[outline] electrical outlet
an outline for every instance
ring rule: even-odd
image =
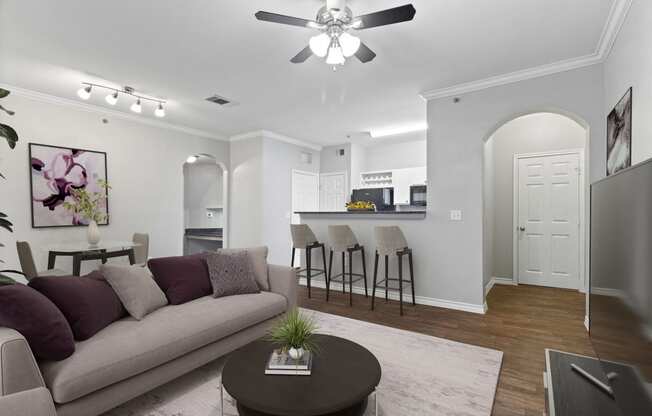
[[[462,211],[460,210],[451,210],[450,213],[450,220],[453,221],[462,221]]]

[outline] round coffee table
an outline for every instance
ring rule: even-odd
[[[325,335],[317,335],[316,340],[320,349],[313,359],[311,376],[265,375],[265,368],[271,353],[275,346],[271,342],[258,340],[232,353],[225,364],[222,375],[222,383],[227,392],[237,401],[237,407],[241,416],[361,416],[365,412],[369,395],[374,392],[381,379],[381,368],[377,359],[365,348],[346,339]]]

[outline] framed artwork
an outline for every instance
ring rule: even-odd
[[[34,228],[83,226],[88,224],[88,220],[72,213],[64,208],[63,203],[71,200],[70,190],[84,188],[90,192],[100,192],[104,190],[97,184],[101,180],[108,181],[107,172],[107,156],[105,152],[101,152],[82,149],[62,147],[33,143],[29,143],[29,150],[32,226]],[[106,220],[98,225],[108,225],[109,220],[108,193],[104,208],[106,216]]]
[[[632,88],[630,87],[626,93],[609,114],[607,118],[607,176],[611,175],[621,170],[631,166],[632,154]]]

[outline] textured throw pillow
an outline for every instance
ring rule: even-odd
[[[5,327],[13,329],[21,333],[26,339],[35,357],[40,360],[59,361],[67,358],[72,355],[75,349],[73,334],[69,325],[61,311],[46,297],[37,291],[25,285],[19,284],[0,286],[0,327]]]
[[[91,337],[112,323],[124,317],[127,313],[113,289],[103,278],[99,271],[95,271],[83,277],[38,277],[31,280],[28,285],[42,294],[55,304],[65,317],[69,324],[76,340],[82,341]]]
[[[148,260],[148,266],[153,275],[156,282],[165,294],[170,304],[176,305],[185,303],[198,298],[212,294],[212,290],[206,264],[204,260],[205,254],[196,255],[159,258]]]
[[[139,266],[102,265],[100,268],[101,273],[120,299],[122,303],[131,316],[139,320],[143,319],[146,315],[164,306],[168,303],[164,293],[160,289],[147,269]]]
[[[219,297],[242,294],[259,293],[260,290],[256,281],[251,261],[247,252],[241,251],[242,252],[228,253],[220,252],[206,256],[206,261],[213,290],[214,297]]]
[[[268,275],[268,267],[267,263],[268,249],[265,245],[260,247],[237,249],[222,249],[218,250],[218,253],[230,254],[233,253],[245,252],[249,254],[250,259],[257,284],[261,290],[266,291],[270,290]]]

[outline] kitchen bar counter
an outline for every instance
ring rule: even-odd
[[[313,211],[309,212],[301,211],[295,213],[307,218],[316,217],[324,217],[331,216],[351,218],[354,217],[367,217],[379,219],[387,218],[398,219],[396,218],[407,219],[424,219],[426,215],[426,210],[417,211],[416,209],[411,211]]]

